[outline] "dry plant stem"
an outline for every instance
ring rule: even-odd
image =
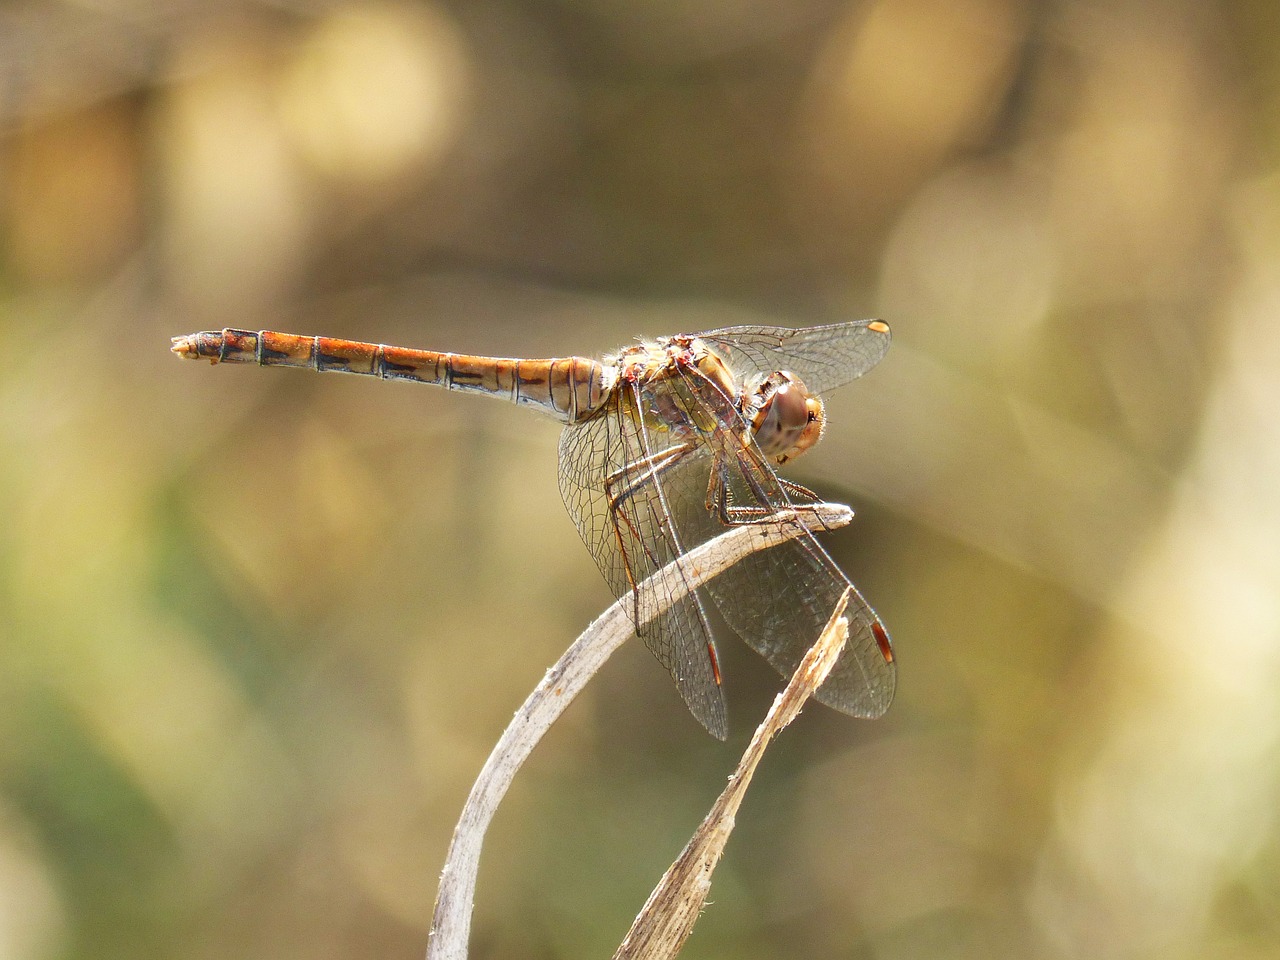
[[[764,721],[758,727],[730,781],[684,850],[663,876],[615,954],[613,960],[668,960],[676,956],[691,932],[709,894],[711,876],[722,855],[735,823],[736,815],[754,773],[770,741],[799,714],[800,709],[825,680],[848,640],[848,623],[843,616],[851,593],[846,590],[816,642],[800,663],[787,687],[779,694]]]
[[[466,960],[479,856],[485,832],[516,773],[548,729],[615,650],[635,632],[628,611],[632,597],[621,598],[587,628],[546,675],[517,712],[500,739],[472,788],[453,836],[437,895],[427,953],[428,960]],[[718,575],[749,554],[776,545],[814,528],[830,529],[848,524],[853,514],[849,507],[837,504],[813,504],[797,510],[780,511],[763,522],[734,527],[667,566],[642,585],[639,618],[644,623],[664,613],[667,604]]]

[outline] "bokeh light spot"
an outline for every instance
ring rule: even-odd
[[[462,122],[467,91],[468,59],[460,32],[447,16],[431,6],[375,5],[343,9],[320,22],[300,46],[284,80],[281,98],[282,117],[294,143],[315,168],[334,178],[357,183],[380,183],[407,170],[430,166],[454,140]]]

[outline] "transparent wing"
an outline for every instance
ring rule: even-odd
[[[794,372],[813,393],[825,393],[861,376],[881,361],[889,348],[891,337],[887,325],[878,320],[861,320],[803,328],[792,328],[773,326],[739,326],[718,329],[695,335],[709,344],[726,360],[737,376],[745,380],[752,374],[762,375],[781,370]]]
[[[853,589],[846,613],[851,634],[844,653],[815,697],[821,702],[850,715],[873,718],[884,714],[893,698],[897,677],[888,634],[879,618],[811,533],[748,556],[704,587],[734,631],[783,675],[789,678],[826,623],[845,589]],[[743,426],[711,432],[703,436],[709,454],[695,462],[679,462],[662,478],[670,489],[702,489],[702,495],[671,498],[675,528],[688,549],[724,531],[726,523],[750,522],[789,506],[802,507],[815,500],[807,490],[782,482]],[[685,407],[701,407],[698,422],[730,422],[738,413],[726,397],[686,381],[675,389]],[[708,511],[706,492],[711,471],[716,471],[721,506]]]
[[[881,651],[891,646],[887,631],[872,608],[811,534],[748,556],[706,587],[729,625],[779,672],[789,678],[830,617],[845,588],[853,589],[846,614],[851,633],[845,650],[815,699],[844,713],[865,718],[879,718],[889,707],[896,688],[896,667]],[[731,484],[740,490],[735,499],[746,499],[737,465],[730,468]]]
[[[648,430],[639,412],[643,400],[637,387],[620,385],[614,396],[594,418],[568,426],[562,434],[559,453],[559,479],[563,500],[588,548],[616,597],[635,597],[633,588],[693,545],[681,543],[669,515],[668,504],[692,496],[699,504],[705,500],[706,449],[695,443],[684,442],[672,431]],[[724,695],[717,681],[712,634],[697,594],[691,592],[676,600],[665,615],[637,628],[637,633],[672,676],[691,713],[715,736],[725,740],[728,730]],[[679,481],[697,476],[699,469],[691,466],[680,471],[677,483],[667,483],[673,463],[694,465],[701,460],[702,488],[691,492]],[[636,605],[629,605],[634,622]]]

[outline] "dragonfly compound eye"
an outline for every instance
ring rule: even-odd
[[[752,421],[754,438],[764,454],[781,464],[803,453],[815,444],[821,436],[824,412],[820,397],[810,395],[802,382],[791,374],[779,372],[769,376],[759,389]]]

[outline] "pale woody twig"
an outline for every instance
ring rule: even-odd
[[[843,617],[851,592],[846,589],[817,641],[801,661],[787,687],[777,697],[766,718],[757,729],[729,783],[687,845],[659,882],[612,960],[668,960],[675,957],[687,939],[707,899],[713,872],[720,859],[735,824],[735,816],[756,769],[771,739],[796,717],[802,707],[826,678],[848,640],[848,623]]]
[[[437,897],[426,960],[466,960],[479,855],[487,827],[516,773],[548,729],[614,651],[634,633],[635,626],[627,613],[632,597],[621,598],[588,627],[548,673],[517,712],[483,768],[469,796],[451,842]],[[662,614],[673,601],[728,569],[747,555],[797,537],[818,525],[826,530],[849,523],[853,511],[839,504],[814,504],[803,507],[803,523],[795,510],[780,511],[766,521],[734,527],[661,570],[641,586],[638,616],[643,624]]]

